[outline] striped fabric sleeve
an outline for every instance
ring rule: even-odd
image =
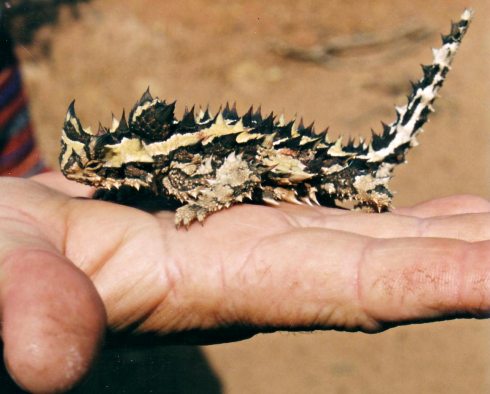
[[[41,159],[34,136],[29,114],[27,99],[23,90],[22,81],[18,64],[15,59],[12,47],[6,33],[0,30],[0,176],[10,176],[27,177],[47,170]]]

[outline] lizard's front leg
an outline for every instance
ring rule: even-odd
[[[242,155],[231,153],[223,161],[214,163],[208,162],[196,167],[193,171],[178,169],[171,170],[168,176],[163,180],[165,188],[185,205],[177,209],[175,221],[177,227],[183,225],[187,227],[195,220],[201,222],[212,213],[247,199],[251,199],[253,190],[260,184],[260,178],[256,170],[254,172],[253,164],[243,159]]]

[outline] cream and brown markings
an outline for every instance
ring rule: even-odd
[[[343,206],[349,202],[353,208],[364,208],[379,212],[390,209],[392,195],[387,185],[395,166],[404,162],[407,150],[416,144],[416,137],[433,109],[432,104],[436,98],[471,19],[473,13],[466,9],[458,23],[453,23],[449,34],[443,37],[443,47],[433,50],[433,63],[423,67],[423,77],[414,85],[406,106],[396,108],[397,118],[390,125],[383,124],[383,132],[379,135],[374,134],[369,144],[365,142],[342,144],[341,139],[329,141],[326,130],[317,134],[312,125],[306,128],[302,123],[286,122],[283,116],[277,117],[271,114],[263,119],[260,109],[254,112],[252,108],[240,117],[235,108],[228,105],[215,116],[207,109],[196,114],[194,108],[186,110],[181,120],[175,119],[175,102],[169,103],[152,97],[148,89],[131,110],[127,122],[124,112],[119,122],[114,118],[110,129],[100,126],[97,132],[83,128],[75,113],[73,102],[69,107],[62,133],[61,170],[68,178],[111,192],[126,188],[145,191],[180,205],[176,213],[176,224],[187,226],[195,220],[202,221],[211,213],[244,201],[272,204],[282,201],[331,206]]]

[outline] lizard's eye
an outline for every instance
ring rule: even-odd
[[[102,166],[102,162],[96,161],[90,161],[85,165],[85,169],[92,171],[98,170]]]

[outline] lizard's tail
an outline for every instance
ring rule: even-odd
[[[457,23],[452,23],[450,34],[442,36],[442,46],[438,49],[433,49],[433,61],[431,65],[422,65],[423,77],[416,83],[412,83],[412,91],[408,98],[408,103],[404,106],[396,108],[397,119],[389,125],[384,125],[382,134],[373,136],[368,152],[360,157],[370,163],[381,163],[375,177],[383,178],[391,175],[393,168],[398,164],[405,162],[405,155],[409,148],[417,145],[416,137],[421,131],[430,113],[434,111],[432,104],[438,96],[438,92],[442,85],[449,70],[452,62],[471,21],[473,14],[472,9],[466,9]]]

